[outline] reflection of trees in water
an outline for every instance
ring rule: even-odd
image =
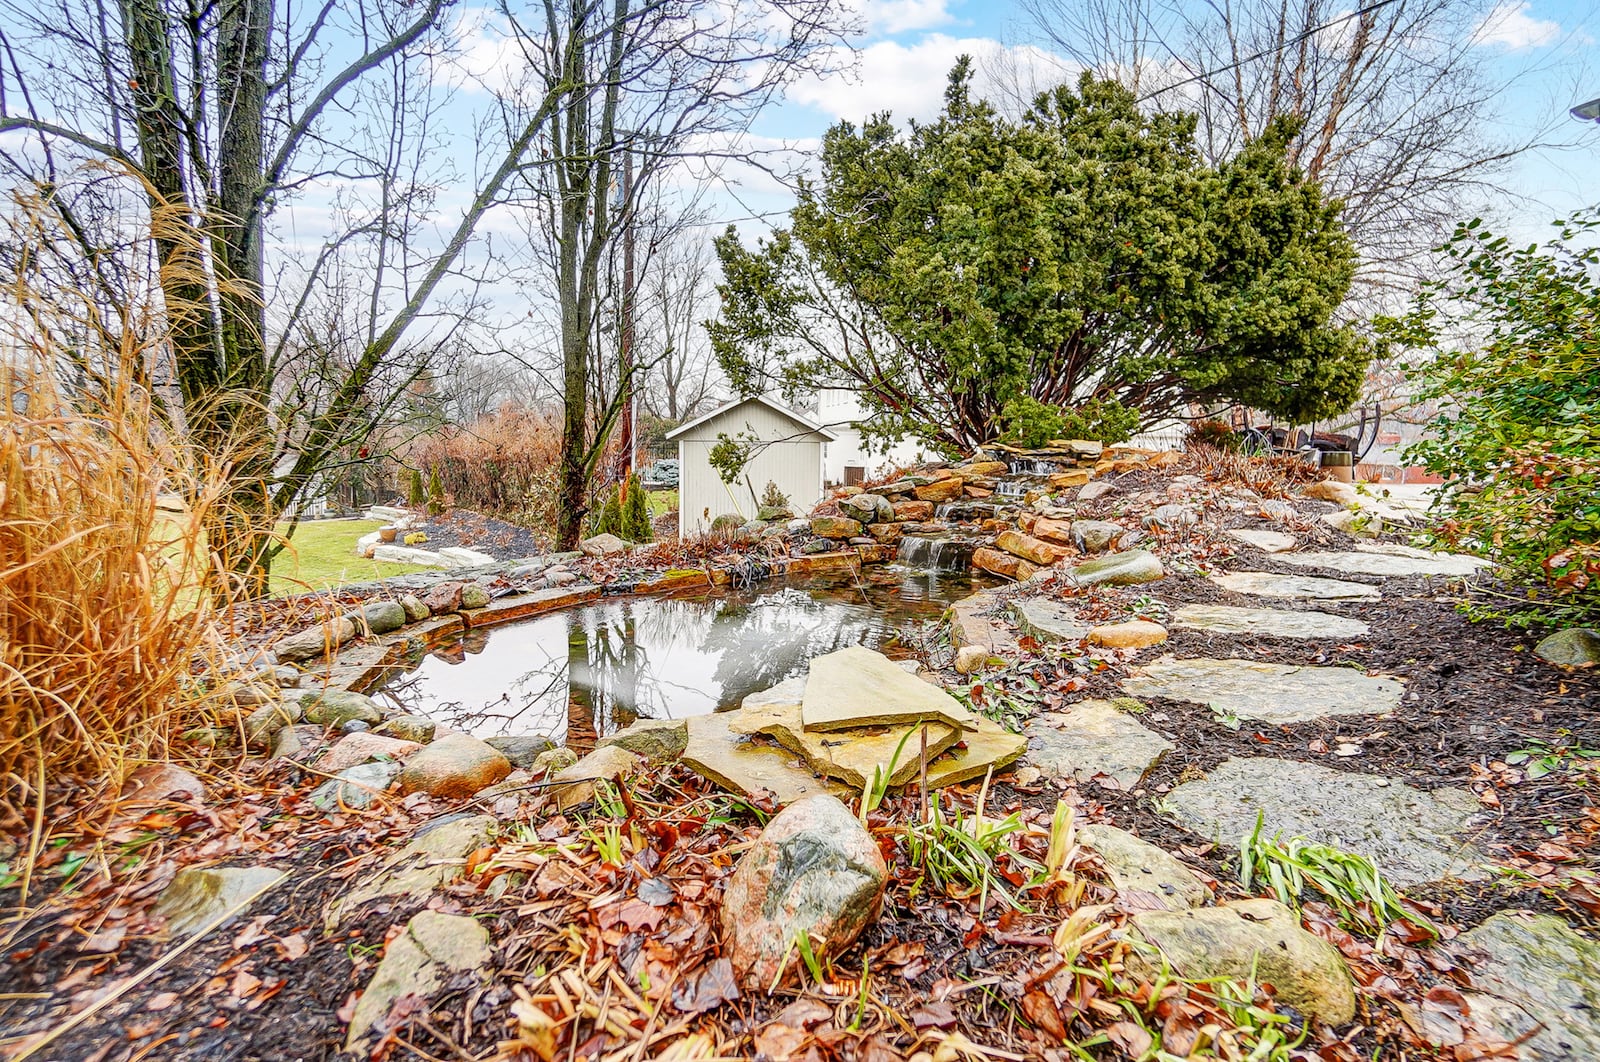
[[[820,600],[805,591],[787,590],[778,595],[765,595],[754,603],[728,600],[715,618],[702,643],[703,651],[720,653],[714,674],[724,703],[775,685],[800,671],[806,661],[846,646],[878,642],[872,610],[857,596],[856,602]]]
[[[564,725],[567,743],[583,748],[640,717],[667,718],[704,710],[707,704],[727,704],[800,672],[811,658],[857,643],[883,647],[909,622],[937,617],[947,600],[963,595],[956,581],[933,583],[920,574],[869,569],[862,581],[811,582],[802,588],[767,588],[758,593],[610,601],[539,619],[512,638],[510,630],[490,640],[506,679],[470,712],[459,712],[459,726],[497,722],[500,733],[545,733],[558,738]],[[481,651],[483,632],[474,632],[439,655],[457,658]]]

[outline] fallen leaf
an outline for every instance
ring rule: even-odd
[[[173,992],[161,992],[152,996],[145,1006],[147,1010],[160,1012],[169,1008],[180,1000],[180,994]]]
[[[309,946],[303,934],[296,933],[286,937],[280,938],[278,942],[279,949],[285,959],[292,961],[304,957],[309,951]]]
[[[741,997],[734,978],[731,963],[727,958],[717,958],[687,984],[681,984],[673,991],[673,1003],[680,1012],[691,1014],[702,1013]]]
[[[661,877],[647,878],[640,882],[637,892],[638,901],[653,907],[663,907],[672,903],[675,898],[675,892],[670,882]]]
[[[929,1028],[948,1028],[956,1024],[957,1018],[953,1006],[947,1001],[941,1000],[925,1004],[911,1013],[910,1017],[915,1027],[919,1030]]]
[[[243,999],[252,995],[262,985],[262,980],[254,975],[247,969],[241,967],[236,971],[229,990],[235,997]]]
[[[1058,1040],[1066,1041],[1066,1030],[1055,1002],[1043,991],[1035,990],[1025,994],[1021,1000],[1021,1009],[1028,1021],[1048,1035]]]
[[[1104,1032],[1109,1039],[1131,1058],[1144,1058],[1154,1042],[1151,1034],[1139,1025],[1126,1021],[1118,1021],[1105,1028]]]

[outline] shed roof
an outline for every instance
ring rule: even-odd
[[[809,431],[819,433],[829,440],[838,439],[837,433],[825,426],[819,424],[804,415],[786,407],[763,396],[755,396],[748,398],[737,398],[722,405],[700,417],[669,432],[664,438],[671,440],[746,403],[758,403],[795,422]]]

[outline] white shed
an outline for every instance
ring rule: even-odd
[[[836,433],[765,397],[735,400],[669,433],[667,438],[678,442],[679,472],[679,529],[681,538],[706,531],[718,515],[737,513],[746,519],[754,519],[768,481],[776,484],[796,513],[805,514],[821,499],[823,488],[823,447]],[[720,434],[753,436],[761,441],[737,481],[726,485],[708,457]]]

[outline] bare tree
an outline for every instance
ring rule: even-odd
[[[661,182],[723,159],[750,156],[741,141],[754,115],[789,83],[832,65],[854,20],[841,0],[690,0],[672,5],[633,0],[547,0],[542,9],[519,12],[503,6],[500,12],[512,27],[526,68],[513,80],[524,93],[508,102],[508,113],[523,113],[522,99],[555,100],[555,114],[539,144],[543,162],[522,184],[537,256],[551,279],[563,415],[557,540],[564,549],[577,542],[590,502],[592,481],[641,361],[619,357],[633,333],[620,310],[633,293],[620,286],[619,252],[628,233],[639,225]]]
[[[110,305],[126,301],[118,286],[156,275],[168,308],[171,360],[166,368],[178,397],[172,421],[228,466],[232,502],[210,534],[223,564],[250,592],[263,593],[276,543],[270,529],[330,461],[371,425],[409,331],[437,309],[436,293],[461,282],[453,269],[481,219],[500,201],[556,107],[557,92],[532,101],[499,141],[481,144],[484,171],[472,180],[466,202],[435,239],[419,240],[423,225],[440,220],[430,196],[438,180],[432,62],[447,45],[441,25],[446,0],[332,0],[307,10],[253,0],[196,5],[170,0],[48,0],[44,5],[3,0],[0,39],[0,134],[11,132],[0,160],[12,182],[41,192],[57,220],[62,274],[99,287]],[[368,270],[363,325],[354,354],[303,360],[297,322],[315,309],[339,263],[354,260]],[[284,202],[331,187],[359,189],[329,212],[340,223],[318,251],[268,275],[271,218]],[[133,191],[104,192],[104,169],[83,170],[85,159],[131,174]]]
[[[699,227],[669,234],[661,242],[654,261],[643,282],[639,300],[639,346],[651,368],[642,395],[645,407],[655,416],[678,422],[695,414],[714,397],[720,376],[703,327],[715,296],[711,244]]]

